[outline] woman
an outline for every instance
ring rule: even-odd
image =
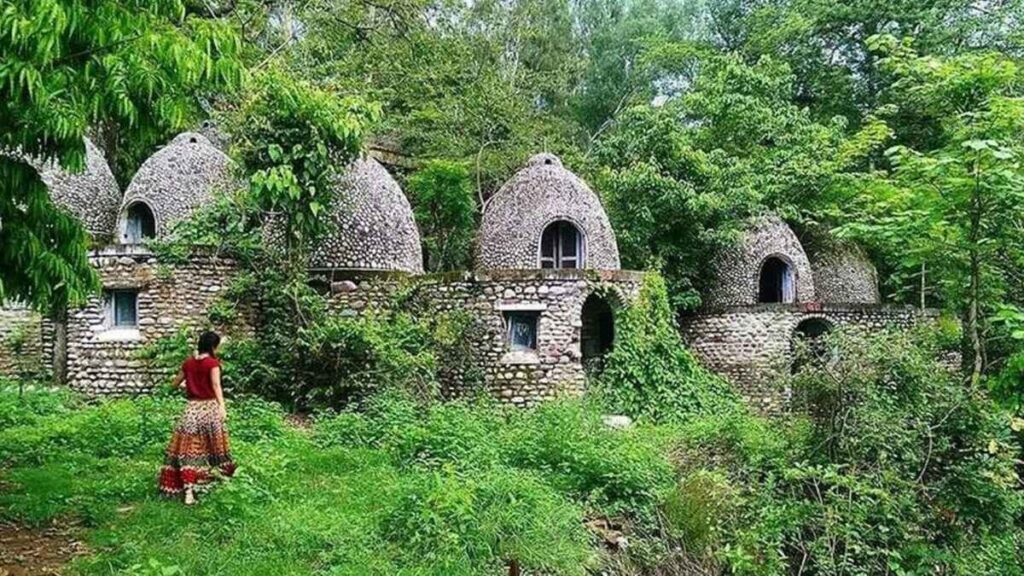
[[[196,354],[185,360],[172,385],[175,389],[185,387],[188,402],[183,415],[177,424],[166,452],[165,463],[161,469],[159,483],[161,492],[166,495],[176,495],[183,492],[185,505],[194,505],[196,492],[204,488],[211,480],[213,471],[218,470],[223,476],[231,476],[236,468],[231,459],[225,422],[227,415],[221,384],[221,370],[216,351],[220,343],[220,338],[215,332],[205,332],[199,337]]]

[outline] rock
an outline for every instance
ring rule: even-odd
[[[632,419],[630,417],[623,415],[604,415],[602,419],[603,424],[608,427],[614,429],[627,429],[632,427],[633,423]]]

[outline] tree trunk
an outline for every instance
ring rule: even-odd
[[[973,357],[973,365],[970,385],[975,386],[979,384],[983,369],[983,354],[979,323],[979,305],[978,301],[979,287],[979,265],[977,248],[972,246],[971,253],[970,292],[969,298],[968,323],[969,335],[971,342]]]
[[[968,311],[968,327],[973,356],[973,365],[971,377],[971,387],[977,387],[980,381],[984,366],[983,344],[980,331],[979,305],[980,283],[980,246],[982,203],[980,185],[979,165],[977,160],[974,167],[974,186],[972,191],[969,238],[970,262],[970,281]]]
[[[920,297],[920,308],[922,313],[926,310],[926,263],[922,260],[921,267]]]

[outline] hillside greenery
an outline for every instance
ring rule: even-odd
[[[52,522],[77,524],[91,551],[67,569],[80,574],[319,574],[494,575],[518,566],[528,574],[691,575],[1024,574],[1024,219],[1024,103],[1024,2],[780,0],[331,0],[319,2],[276,0],[11,0],[0,9],[0,297],[58,314],[99,288],[85,254],[90,241],[79,223],[52,203],[29,158],[81,170],[86,135],[103,148],[123,189],[143,159],[177,132],[212,120],[238,164],[238,185],[150,246],[165,264],[180,261],[197,248],[237,259],[243,270],[198,325],[147,346],[139,356],[158,373],[176,368],[200,327],[229,328],[258,314],[260,331],[229,333],[223,352],[238,475],[190,509],[157,498],[153,478],[182,399],[170,395],[94,401],[30,382],[38,367],[22,366],[23,380],[0,383],[0,519],[38,527]],[[395,145],[409,162],[395,173],[411,201],[430,272],[470,267],[474,235],[487,201],[530,154],[551,150],[598,191],[615,229],[624,267],[648,271],[638,298],[616,317],[616,344],[583,399],[564,398],[522,411],[500,406],[484,394],[442,403],[438,382],[458,371],[467,389],[483,388],[471,361],[472,316],[420,309],[409,286],[398,290],[392,307],[355,316],[331,314],[306,265],[310,247],[326,230],[332,180],[373,142]],[[709,255],[736,242],[749,217],[777,213],[808,243],[828,237],[860,244],[877,264],[886,301],[945,312],[938,325],[901,333],[832,333],[821,350],[799,350],[801,370],[773,383],[793,396],[791,411],[770,416],[753,415],[724,380],[703,369],[681,341],[675,316],[698,307],[712,277]],[[964,352],[962,371],[940,361],[952,347]],[[633,425],[619,429],[604,421],[609,414],[630,416]]]

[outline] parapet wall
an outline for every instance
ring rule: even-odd
[[[835,326],[874,331],[890,328],[907,329],[924,318],[934,318],[934,312],[926,311],[925,315],[913,307],[876,305],[830,305],[809,303],[805,304],[770,304],[730,307],[707,310],[683,316],[679,323],[685,341],[706,367],[728,378],[754,408],[767,412],[780,410],[789,398],[789,391],[777,388],[778,377],[789,372],[793,361],[793,337],[798,325],[805,320],[820,318]]]
[[[69,311],[67,317],[67,380],[70,388],[90,394],[119,394],[148,392],[157,386],[167,384],[168,374],[148,368],[136,355],[143,346],[165,337],[175,336],[183,327],[196,328],[208,325],[207,311],[236,275],[238,269],[232,261],[213,257],[194,257],[186,264],[160,264],[149,251],[136,247],[121,247],[94,252],[90,259],[101,278],[104,294],[90,298],[86,305]],[[111,325],[106,296],[112,290],[126,290],[137,292],[137,328],[118,328]]]
[[[318,281],[329,285],[331,307],[338,313],[361,313],[367,309],[392,306],[399,295],[403,306],[435,313],[463,312],[468,314],[474,324],[469,335],[473,367],[483,380],[475,382],[462,370],[442,374],[443,393],[450,398],[475,393],[481,388],[500,400],[518,406],[528,406],[560,394],[579,395],[584,391],[585,379],[581,348],[584,303],[591,294],[598,294],[614,309],[628,303],[638,292],[643,276],[641,272],[619,271],[535,269],[448,273],[420,276],[367,272],[322,273]],[[536,350],[532,351],[511,350],[508,340],[506,314],[518,312],[537,315]]]

